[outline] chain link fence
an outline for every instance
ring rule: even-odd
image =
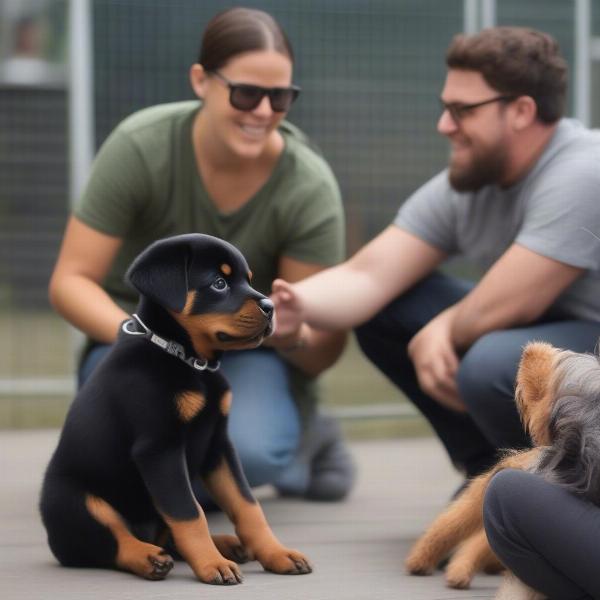
[[[443,54],[453,35],[464,28],[464,0],[263,0],[243,3],[272,13],[287,30],[297,57],[294,80],[304,89],[300,100],[293,108],[288,118],[304,129],[324,152],[340,182],[347,215],[349,252],[356,250],[390,222],[402,201],[425,180],[445,165],[447,145],[434,130],[439,112],[438,99],[445,73]],[[68,1],[64,0],[0,0],[0,321],[2,336],[0,347],[0,426],[59,423],[73,388],[74,348],[72,331],[49,308],[46,289],[69,209],[68,82],[64,75]],[[231,4],[213,0],[92,0],[91,5],[96,148],[122,118],[146,105],[192,98],[186,73],[196,59],[201,34],[210,16]],[[556,36],[571,66],[574,59],[574,3],[561,0],[504,0],[496,3],[496,23],[534,26]],[[348,357],[325,378],[332,403],[356,406],[395,399],[396,393],[351,348]],[[23,27],[37,23],[38,56],[46,64],[38,65],[38,77],[24,82],[12,77],[6,66],[19,55]],[[599,98],[597,61],[592,72],[592,97]],[[592,33],[600,31],[598,10],[592,12]],[[364,415],[364,410],[353,408],[348,414]],[[593,119],[600,119],[599,108],[594,108]]]

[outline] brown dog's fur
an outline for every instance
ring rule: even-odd
[[[492,469],[473,480],[466,489],[432,524],[421,538],[415,544],[406,560],[406,566],[410,574],[421,575],[430,574],[445,557],[454,551],[446,568],[446,581],[449,586],[455,588],[468,588],[473,577],[477,571],[499,572],[503,567],[490,548],[483,527],[482,505],[487,485],[494,474],[505,468],[536,470],[543,448],[549,446],[552,442],[549,423],[554,404],[557,381],[556,364],[560,356],[567,353],[545,343],[535,342],[527,345],[523,352],[517,377],[516,402],[523,422],[536,446],[532,449],[516,452],[509,452]],[[529,594],[530,598],[540,597]]]

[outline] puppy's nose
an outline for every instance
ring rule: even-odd
[[[258,304],[261,310],[265,315],[266,317],[271,318],[273,314],[274,310],[274,305],[272,301],[267,298],[259,300]]]

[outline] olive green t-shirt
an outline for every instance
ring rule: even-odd
[[[233,213],[221,214],[207,194],[197,168],[192,141],[192,122],[202,104],[196,100],[155,106],[140,111],[125,119],[109,136],[97,154],[85,192],[73,212],[78,219],[98,231],[123,239],[123,244],[103,284],[104,290],[130,314],[137,304],[137,292],[124,282],[125,271],[134,258],[153,241],[173,235],[192,232],[209,234],[229,241],[241,250],[254,274],[253,285],[264,294],[270,293],[272,280],[277,276],[279,257],[286,256],[301,261],[328,266],[338,263],[344,258],[344,216],[338,185],[328,165],[298,128],[285,121],[279,127],[286,145],[268,181],[243,207]]]

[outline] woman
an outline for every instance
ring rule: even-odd
[[[274,277],[297,281],[343,258],[343,215],[338,186],[330,169],[299,130],[283,120],[300,89],[292,85],[293,52],[284,32],[271,16],[259,10],[236,8],[217,14],[205,29],[198,63],[190,67],[190,84],[198,100],[149,107],[127,118],[111,134],[98,153],[84,196],[69,220],[58,260],[50,284],[50,299],[55,309],[90,338],[78,370],[81,384],[114,342],[120,324],[134,309],[138,298],[123,282],[123,274],[133,258],[153,240],[194,230],[229,240],[244,253],[254,273],[253,286],[268,294]],[[251,485],[274,483],[282,493],[326,499],[345,497],[353,482],[353,467],[334,422],[314,415],[316,392],[313,378],[336,361],[344,347],[344,334],[320,331],[300,322],[282,328],[259,350],[227,354],[222,365],[236,398],[230,420],[230,431]],[[309,425],[302,445],[302,423]]]

